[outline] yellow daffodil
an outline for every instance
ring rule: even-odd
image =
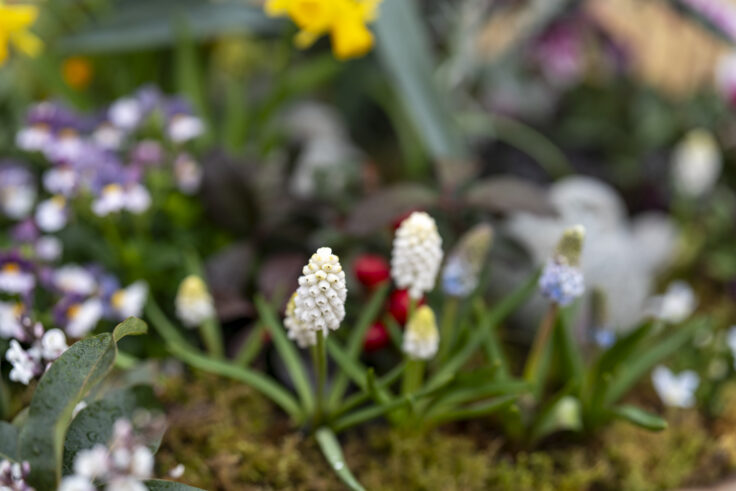
[[[343,60],[358,57],[367,53],[372,48],[374,41],[372,32],[368,29],[367,24],[375,19],[380,0],[267,0],[265,6],[266,14],[273,16],[289,16],[300,29],[295,38],[296,45],[301,48],[306,48],[310,46],[320,37],[324,35],[330,35],[334,54],[339,59]]]
[[[14,48],[29,56],[34,56],[38,54],[42,47],[41,41],[33,34],[28,30],[38,17],[38,7],[31,5],[25,5],[15,4],[11,5],[5,4],[0,0],[0,65],[4,64],[8,57],[9,53],[9,44],[12,44]]]

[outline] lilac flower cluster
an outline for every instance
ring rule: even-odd
[[[150,450],[134,432],[133,426],[128,420],[120,419],[114,423],[112,439],[107,446],[99,444],[90,449],[80,451],[77,455],[74,462],[74,474],[67,476],[63,479],[59,488],[60,491],[94,491],[98,489],[95,483],[104,484],[104,489],[108,491],[144,491],[148,489],[143,481],[152,477],[154,461],[153,454]]]
[[[7,460],[0,460],[0,490],[6,491],[33,491],[34,488],[30,487],[26,482],[26,478],[30,472],[30,468],[28,462],[18,463],[13,463]]]

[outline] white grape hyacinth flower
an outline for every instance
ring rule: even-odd
[[[676,190],[684,195],[697,198],[705,195],[713,189],[721,173],[722,167],[722,155],[715,137],[705,129],[693,129],[677,145],[674,151],[672,159],[672,176]]]
[[[700,382],[699,377],[693,370],[687,370],[675,375],[668,367],[660,365],[656,367],[652,373],[652,382],[655,390],[662,401],[667,406],[673,407],[688,408],[693,407],[695,403],[695,393]]]
[[[295,299],[298,293],[294,292],[287,305],[284,320],[284,325],[287,331],[288,338],[294,340],[300,348],[304,348],[316,345],[316,332],[312,330],[306,329],[295,315],[296,304]]]
[[[391,264],[391,274],[394,281],[399,288],[408,290],[410,297],[414,299],[419,299],[427,292],[433,290],[443,256],[442,241],[433,218],[425,212],[415,212],[402,222],[396,232],[393,244]]]
[[[180,283],[175,300],[176,313],[180,320],[188,327],[193,328],[199,326],[205,321],[215,316],[215,309],[214,302],[205,283],[202,278],[196,275],[189,275]]]
[[[403,340],[402,350],[411,358],[417,360],[428,360],[435,356],[438,350],[439,344],[439,333],[435,315],[433,311],[429,306],[423,305],[417,309],[408,322]]]
[[[331,330],[337,330],[345,316],[345,304],[347,293],[345,274],[339,261],[339,257],[333,254],[330,247],[322,247],[316,251],[305,266],[298,281],[299,285],[294,298],[294,318],[301,324],[302,328],[316,332],[322,332],[326,335]]]

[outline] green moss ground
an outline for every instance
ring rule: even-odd
[[[670,428],[660,433],[650,433],[622,423],[613,425],[594,441],[578,443],[559,438],[537,451],[511,454],[504,449],[502,439],[482,422],[421,434],[392,430],[378,423],[342,436],[347,461],[360,481],[371,490],[575,490],[654,490],[715,481],[735,467],[736,453],[736,416],[707,424],[694,412],[677,411],[669,414]],[[338,490],[343,488],[333,475],[310,438],[290,429],[282,415],[264,398],[241,384],[213,377],[196,375],[187,379],[169,380],[163,390],[163,398],[169,409],[170,427],[158,456],[158,468],[165,471],[180,462],[187,468],[181,481],[209,490],[254,490],[259,489]]]

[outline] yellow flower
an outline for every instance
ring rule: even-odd
[[[310,46],[321,36],[329,34],[332,42],[333,52],[337,58],[343,60],[361,56],[370,51],[374,43],[374,37],[366,24],[376,19],[377,7],[381,0],[267,0],[265,6],[266,14],[273,16],[288,15],[300,29],[295,38],[295,44],[300,48],[306,48]]]
[[[92,79],[93,72],[92,66],[88,58],[76,56],[65,59],[62,66],[62,70],[63,78],[67,85],[78,90],[82,90],[89,86]]]
[[[30,26],[35,22],[38,16],[38,7],[30,5],[6,5],[0,0],[0,65],[4,64],[8,57],[9,53],[9,44],[12,44],[16,49],[29,56],[34,56],[38,54],[42,47],[41,41],[33,34],[29,30]]]

